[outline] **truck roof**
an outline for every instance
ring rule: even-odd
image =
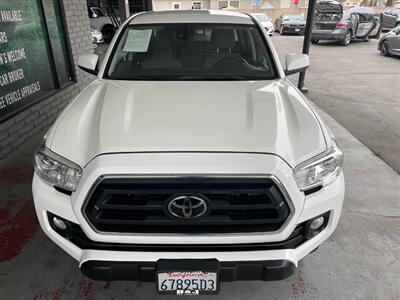
[[[254,24],[251,18],[247,15],[243,13],[234,11],[208,10],[173,10],[171,11],[148,12],[132,16],[131,18],[130,24],[143,24],[166,23],[219,23],[242,24],[246,24],[253,25]]]

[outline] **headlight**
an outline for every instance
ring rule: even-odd
[[[326,152],[312,159],[301,164],[294,169],[294,177],[298,187],[301,191],[305,191],[320,186],[324,186],[328,185],[334,181],[340,174],[342,170],[343,160],[343,153],[334,140],[332,140],[332,147]]]
[[[53,185],[69,191],[75,191],[78,184],[82,174],[81,168],[76,164],[52,152],[44,146],[41,146],[36,152],[34,156],[34,166],[36,174],[43,179],[49,183]]]

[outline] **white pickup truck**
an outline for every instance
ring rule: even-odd
[[[343,203],[345,186],[342,169],[343,155],[331,133],[296,87],[285,76],[304,70],[309,64],[308,56],[301,54],[287,55],[285,70],[281,65],[267,32],[252,16],[237,12],[215,11],[174,11],[142,13],[132,16],[120,27],[100,67],[96,54],[82,55],[77,64],[84,70],[97,76],[61,114],[46,135],[34,158],[35,170],[32,187],[36,211],[43,230],[53,241],[77,260],[83,273],[94,280],[127,280],[156,282],[156,292],[183,295],[217,294],[221,282],[240,280],[280,280],[292,275],[300,260],[313,251],[332,234],[338,223]]]

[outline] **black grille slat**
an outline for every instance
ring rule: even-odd
[[[245,244],[133,244],[111,243],[97,242],[89,239],[82,230],[78,224],[71,223],[72,225],[72,232],[70,240],[72,243],[83,249],[103,250],[126,251],[146,251],[155,252],[159,251],[166,252],[209,252],[232,251],[259,251],[283,249],[295,249],[306,241],[305,234],[305,223],[299,224],[292,233],[286,240],[278,242]]]
[[[281,192],[272,180],[261,178],[142,178],[135,179],[118,178],[107,178],[101,180],[92,190],[84,208],[84,213],[89,221],[97,230],[107,232],[160,233],[195,233],[266,232],[275,231],[281,228],[290,214],[290,209]],[[187,220],[181,221],[169,217],[165,212],[168,200],[177,195],[200,195],[208,199],[210,209],[209,213],[200,219],[191,221]]]

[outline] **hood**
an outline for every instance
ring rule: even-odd
[[[321,1],[317,3],[316,4],[316,11],[319,13],[343,13],[343,8],[341,4],[339,2],[331,0],[327,0],[329,1]]]
[[[115,81],[98,79],[91,83],[69,106],[58,119],[49,134],[46,145],[53,151],[83,167],[93,158],[99,154],[122,152],[229,152],[266,153],[279,155],[293,167],[299,163],[326,150],[325,140],[318,120],[298,91],[286,79],[273,81],[130,81]]]

